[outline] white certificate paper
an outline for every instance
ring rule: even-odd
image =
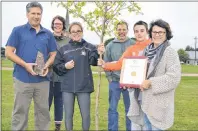
[[[145,80],[147,68],[147,57],[143,56],[137,56],[135,57],[135,56],[133,57],[125,58],[123,61],[121,72],[120,79],[120,87],[124,87],[124,86],[132,88],[139,88],[143,81],[144,80]]]

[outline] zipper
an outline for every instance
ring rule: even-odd
[[[73,60],[75,64],[74,63],[74,94],[75,92],[75,87],[76,85],[75,82],[76,84],[75,79],[75,65],[76,65],[75,60],[75,53],[74,55],[74,60]],[[77,50],[77,49],[76,48],[76,50]]]

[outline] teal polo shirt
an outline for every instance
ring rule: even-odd
[[[40,30],[37,34],[35,29],[31,27],[31,26],[28,22],[27,24],[15,27],[14,28],[12,31],[12,32],[8,39],[6,46],[10,46],[16,48],[16,55],[18,56],[26,62],[29,63],[34,63],[36,62],[37,52],[39,51],[43,53],[45,62],[47,61],[50,52],[56,51],[56,42],[54,37],[52,33],[48,30],[41,26]],[[21,81],[25,83],[37,83],[48,80],[47,77],[36,76],[32,76],[31,74],[27,72],[25,68],[20,65],[16,64],[14,66],[13,77],[14,77]]]

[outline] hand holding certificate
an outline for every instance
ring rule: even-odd
[[[121,72],[120,79],[120,85],[121,89],[122,87],[139,88],[143,81],[144,80],[145,80],[147,68],[147,57],[143,56],[136,56],[138,57],[132,56],[134,57],[125,58],[123,61]]]

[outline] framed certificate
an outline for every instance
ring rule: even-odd
[[[131,56],[133,57],[128,57],[123,60],[121,72],[120,79],[120,86],[121,88],[125,86],[131,88],[139,88],[143,81],[144,80],[145,80],[147,68],[147,57],[143,56]]]

